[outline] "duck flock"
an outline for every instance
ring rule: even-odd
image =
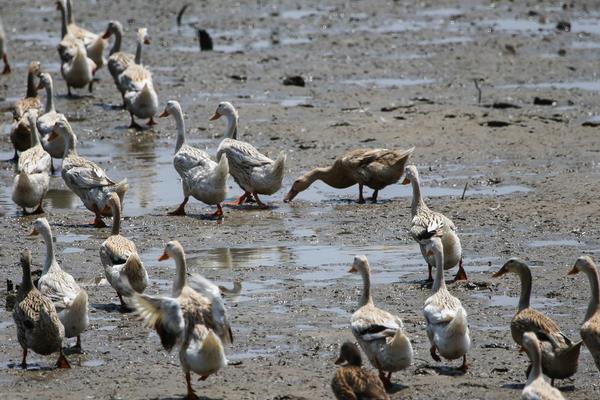
[[[44,214],[43,202],[49,187],[49,177],[56,167],[54,159],[62,159],[61,174],[65,183],[94,215],[93,226],[105,227],[104,217],[112,217],[112,233],[102,244],[99,252],[106,279],[115,290],[123,309],[133,309],[143,325],[156,331],[165,350],[178,349],[180,363],[185,376],[188,400],[197,398],[191,383],[192,372],[204,379],[226,367],[225,346],[233,346],[235,329],[228,320],[224,297],[230,290],[216,285],[200,275],[187,273],[185,251],[177,240],[168,241],[159,260],[172,259],[177,267],[171,294],[160,296],[144,295],[150,279],[134,243],[120,233],[123,202],[129,188],[127,180],[116,182],[96,163],[78,155],[76,134],[65,116],[55,110],[53,78],[38,61],[32,61],[28,68],[26,96],[14,105],[11,133],[16,167],[12,198],[25,214]],[[62,78],[66,83],[70,97],[75,89],[93,90],[94,74],[106,65],[122,98],[122,107],[130,113],[130,128],[141,129],[136,119],[147,119],[147,125],[156,124],[155,117],[174,117],[177,133],[173,165],[182,181],[182,203],[168,215],[183,216],[190,196],[217,209],[209,217],[218,221],[223,218],[227,179],[230,174],[244,193],[232,205],[254,202],[259,208],[270,208],[259,196],[270,196],[282,188],[287,154],[282,150],[274,161],[252,145],[237,138],[238,113],[232,103],[225,101],[218,104],[211,120],[223,117],[227,120],[226,134],[214,157],[186,142],[186,129],[181,105],[175,100],[168,101],[162,111],[149,67],[142,63],[142,50],[151,40],[145,27],[138,30],[136,54],[121,51],[123,29],[120,21],[111,21],[103,34],[95,34],[74,23],[71,0],[61,0],[56,3],[62,19],[62,39],[58,46]],[[467,311],[446,285],[443,271],[457,267],[456,280],[468,280],[462,261],[462,247],[455,224],[444,215],[429,208],[422,197],[418,169],[408,161],[415,149],[370,149],[360,148],[339,156],[331,166],[316,168],[297,178],[283,200],[289,203],[318,179],[335,188],[346,188],[359,184],[359,203],[365,203],[364,186],[374,190],[370,200],[376,202],[380,190],[403,179],[402,183],[412,185],[410,236],[419,244],[432,286],[432,293],[422,306],[432,360],[460,360],[459,371],[467,371],[471,341]],[[568,338],[551,318],[531,307],[532,276],[529,267],[520,259],[509,259],[493,277],[516,273],[522,282],[517,312],[509,325],[513,339],[530,360],[522,399],[562,399],[563,395],[553,385],[555,379],[569,378],[576,373],[581,346],[586,345],[600,370],[600,291],[597,267],[589,256],[577,258],[569,274],[584,273],[589,280],[592,296],[581,329],[581,341]],[[57,368],[71,368],[63,347],[65,338],[77,338],[73,351],[81,351],[88,324],[88,293],[56,262],[50,217],[34,220],[31,235],[41,235],[46,245],[46,256],[41,276],[34,286],[31,275],[31,254],[27,249],[20,254],[23,276],[13,313],[19,342],[23,350],[22,367],[26,369],[28,350],[44,355],[59,353]],[[341,364],[330,384],[337,399],[387,399],[393,373],[404,370],[413,363],[413,348],[400,317],[375,306],[371,291],[369,262],[365,256],[357,255],[349,272],[361,274],[363,287],[357,310],[351,316],[350,327],[359,347],[349,341],[343,344],[336,364]],[[0,22],[0,50],[4,63],[3,74],[11,73],[4,32]],[[360,348],[376,371],[377,375],[364,368]],[[45,89],[46,101],[44,107],[38,95],[38,89]],[[113,42],[106,60],[105,51],[111,38]]]

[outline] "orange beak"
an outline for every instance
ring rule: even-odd
[[[523,353],[524,351],[526,354],[526,350],[522,345],[519,350],[519,353]]]
[[[166,260],[170,258],[168,254],[165,251],[159,258],[159,259],[157,260],[162,261]]]
[[[221,114],[217,112],[215,112],[209,119],[209,120],[213,121],[211,120],[216,120],[220,118],[221,116]]]
[[[493,278],[495,278],[505,275],[507,271],[503,269],[500,270],[492,275]]]
[[[108,31],[107,31],[100,37],[103,39],[108,39],[111,35],[112,34]]]
[[[402,185],[407,185],[411,183],[411,180],[410,179],[405,177],[403,181],[402,180]]]
[[[164,110],[159,116],[159,118],[163,118],[168,116],[170,115],[168,111],[166,110]]]
[[[336,365],[340,365],[344,363],[346,361],[340,356],[335,362]]]
[[[569,275],[574,275],[578,273],[579,272],[576,268],[575,266],[566,274]]]
[[[358,271],[353,264],[352,266],[348,272],[350,273],[354,273],[358,272]]]
[[[35,236],[39,234],[39,233],[35,228],[35,226],[29,234],[29,236]]]
[[[298,193],[298,192],[291,189],[284,198],[284,202],[287,203],[291,202],[294,199]]]
[[[48,139],[48,141],[51,141],[55,139],[59,136],[55,131],[53,131],[49,134]]]

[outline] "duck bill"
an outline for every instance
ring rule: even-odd
[[[108,39],[111,35],[111,33],[107,31],[106,32],[105,31],[101,37],[103,39]]]
[[[170,258],[168,254],[165,251],[159,258],[159,259],[157,260],[162,261],[166,260]]]
[[[283,200],[285,203],[289,203],[290,202],[297,196],[298,192],[293,190],[290,190],[286,195]]]
[[[340,365],[344,363],[346,361],[340,356],[335,362],[336,365]]]
[[[402,185],[407,185],[411,183],[411,180],[408,178],[404,178],[403,182],[402,180]]]
[[[30,232],[28,236],[37,236],[39,233],[34,227],[31,232]]]
[[[221,116],[221,114],[217,112],[215,112],[209,119],[209,120],[213,121],[211,120],[216,120],[220,118]]]
[[[352,267],[347,271],[350,273],[354,273],[358,272],[358,271],[354,265],[352,265]]]
[[[163,118],[168,116],[170,115],[168,111],[166,110],[164,110],[159,116],[159,118]]]
[[[569,275],[575,275],[579,272],[574,265],[573,268],[566,274]]]
[[[493,278],[496,278],[504,275],[505,273],[506,275],[506,271],[503,269],[500,270],[492,275]]]

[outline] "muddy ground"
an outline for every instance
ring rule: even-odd
[[[54,76],[58,109],[69,117],[80,140],[80,153],[101,164],[115,180],[126,176],[131,183],[122,231],[137,244],[153,282],[148,293],[168,292],[174,275],[173,262],[157,262],[166,240],[178,239],[189,253],[191,269],[225,285],[241,279],[242,295],[227,300],[236,342],[226,350],[230,360],[242,361],[193,386],[207,399],[269,399],[297,394],[311,399],[332,397],[329,387],[340,342],[352,338],[348,322],[360,296],[360,278],[346,272],[355,254],[366,253],[372,264],[376,304],[401,316],[416,352],[414,366],[394,375],[393,399],[512,399],[520,397],[527,360],[510,338],[509,322],[515,310],[520,287],[515,276],[495,280],[490,277],[511,255],[524,258],[534,267],[533,305],[555,318],[567,334],[576,339],[590,294],[586,278],[565,276],[578,255],[600,253],[599,212],[599,134],[593,116],[599,106],[597,68],[600,56],[599,7],[590,1],[567,5],[547,2],[463,1],[400,2],[370,1],[243,2],[243,7],[215,1],[196,2],[186,12],[179,30],[174,21],[183,2],[76,1],[75,12],[79,24],[101,33],[110,19],[121,19],[126,29],[124,48],[133,52],[134,29],[146,25],[153,40],[142,57],[153,72],[161,103],[177,98],[185,109],[190,142],[214,153],[225,127],[223,121],[207,121],[220,100],[230,100],[239,108],[241,137],[272,156],[285,149],[288,159],[284,189],[267,199],[273,207],[265,212],[252,207],[228,208],[222,224],[200,218],[211,209],[192,200],[188,217],[165,217],[181,200],[181,187],[171,163],[175,133],[172,119],[143,132],[127,131],[128,113],[110,108],[121,100],[106,69],[101,69],[93,95],[80,91],[81,99],[68,99],[58,65],[59,15],[49,1],[1,2],[13,74],[0,77],[4,108],[25,93],[26,64],[36,58]],[[91,325],[83,336],[84,356],[71,355],[72,370],[53,370],[54,357],[30,356],[31,369],[24,371],[17,367],[21,354],[10,312],[0,311],[0,393],[2,398],[123,399],[172,399],[184,396],[185,384],[176,353],[165,354],[156,335],[141,327],[132,314],[120,314],[114,290],[98,282],[102,274],[98,250],[109,231],[84,225],[92,216],[56,175],[46,205],[61,265],[84,285],[90,296]],[[397,184],[380,192],[380,204],[356,205],[357,188],[338,192],[319,184],[287,205],[280,200],[295,177],[307,169],[328,163],[338,154],[360,147],[416,147],[412,160],[420,169],[429,206],[450,216],[459,227],[470,284],[449,284],[468,312],[473,342],[467,374],[455,374],[458,362],[435,363],[430,357],[421,308],[430,291],[423,285],[427,270],[416,245],[408,236],[410,189]],[[20,281],[19,251],[30,247],[38,266],[44,261],[44,243],[26,237],[35,217],[23,217],[10,200],[12,165],[2,163],[0,277]],[[582,351],[578,374],[558,384],[568,399],[599,399],[598,372],[588,351]],[[198,52],[193,23],[213,34],[216,52]],[[10,158],[9,113],[4,114],[1,158]],[[283,86],[282,77],[302,74],[306,87]],[[556,30],[558,21],[571,21],[571,32]],[[534,105],[534,97],[551,100],[552,105]],[[238,196],[240,190],[231,182],[230,197]],[[496,102],[510,103],[511,108],[489,107]],[[481,87],[481,104],[473,81]]]

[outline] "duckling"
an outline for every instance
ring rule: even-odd
[[[204,203],[217,206],[217,211],[210,216],[219,218],[223,216],[223,211],[221,205],[227,194],[226,182],[229,171],[227,157],[221,156],[218,163],[212,160],[207,153],[186,143],[185,132],[185,124],[180,104],[176,101],[170,100],[160,117],[172,115],[175,119],[177,127],[177,139],[173,164],[181,178],[184,195],[184,199],[178,209],[168,215],[185,215],[185,207],[190,195]]]
[[[127,310],[128,306],[122,296],[130,297],[134,292],[141,293],[145,290],[148,284],[148,275],[138,254],[135,244],[130,240],[120,234],[121,208],[121,202],[117,194],[112,192],[108,202],[112,210],[113,218],[113,223],[111,236],[104,241],[100,249],[100,256],[104,269],[106,278],[117,293],[122,308]]]
[[[371,199],[374,204],[377,200],[378,191],[398,181],[404,172],[404,166],[415,149],[413,147],[406,150],[372,149],[356,149],[339,156],[330,167],[316,168],[296,179],[290,190],[284,199],[285,203],[293,200],[299,192],[306,190],[315,180],[320,180],[335,188],[345,188],[350,187],[358,183],[359,187],[359,204],[366,203],[363,194],[363,186],[371,187],[374,191]]]
[[[221,102],[209,120],[215,120],[224,115],[228,122],[225,138],[221,143],[217,151],[217,159],[221,159],[221,154],[225,154],[228,160],[230,173],[238,185],[244,190],[244,194],[235,202],[229,205],[241,205],[251,196],[262,209],[269,207],[259,199],[258,194],[272,195],[281,188],[285,166],[286,154],[282,151],[275,161],[265,156],[249,143],[237,140],[237,131],[238,115],[236,110],[230,102]]]
[[[41,355],[48,355],[56,352],[60,353],[57,363],[57,368],[71,368],[62,350],[62,343],[64,336],[64,328],[51,301],[40,293],[33,284],[31,277],[31,252],[27,250],[21,253],[21,262],[23,277],[17,296],[17,303],[13,312],[13,316],[17,329],[17,338],[23,350],[23,355],[21,365],[24,370],[28,366],[26,361],[28,348]]]
[[[526,384],[522,392],[521,400],[564,400],[564,398],[559,390],[553,387],[545,381],[542,374],[541,345],[535,333],[533,332],[527,332],[523,334],[523,346],[527,353],[530,359],[532,367]]]
[[[96,164],[82,157],[77,154],[76,143],[77,139],[71,127],[66,118],[60,118],[55,124],[53,132],[65,138],[65,148],[64,157],[62,165],[62,177],[66,184],[82,201],[86,207],[95,214],[95,218],[92,224],[96,227],[106,227],[105,223],[101,220],[103,216],[113,216],[109,203],[110,196],[113,192],[117,194],[121,202],[121,209],[125,194],[128,190],[129,186],[126,179],[116,183],[107,176],[105,171]]]
[[[359,399],[380,400],[390,400],[381,381],[378,377],[367,370],[362,368],[362,358],[357,346],[350,342],[346,342],[341,346],[339,358],[334,363],[342,366],[337,370],[334,377],[331,382],[331,387],[337,400],[355,400]]]

